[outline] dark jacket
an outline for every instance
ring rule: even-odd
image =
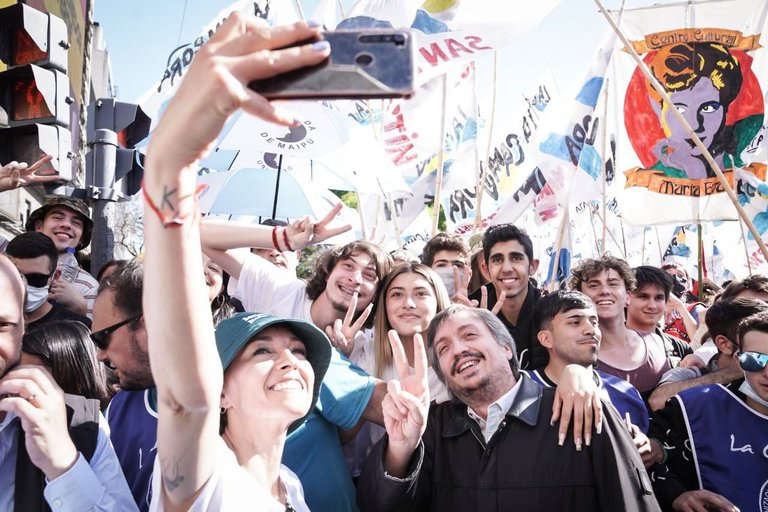
[[[540,344],[533,323],[534,312],[537,304],[541,297],[541,292],[529,282],[527,293],[519,314],[516,325],[511,324],[500,311],[497,316],[507,328],[515,341],[518,359],[520,363],[520,368],[532,370],[545,367],[548,363],[548,353]],[[488,309],[492,310],[497,301],[496,291],[492,283],[484,285],[488,293]],[[481,301],[481,290],[479,289],[469,295],[470,300]]]
[[[15,477],[14,504],[14,512],[52,512],[44,497],[44,490],[46,486],[46,479],[44,473],[36,466],[32,462],[26,450],[26,434],[20,426],[18,432],[18,446]],[[64,394],[70,436],[78,451],[90,462],[96,450],[99,430],[99,418],[100,404],[98,400],[90,399],[76,395]]]
[[[659,511],[651,489],[651,483],[626,429],[612,407],[604,407],[603,434],[593,436],[592,445],[577,453],[570,432],[563,447],[557,445],[558,429],[549,422],[555,390],[542,388],[528,377],[521,375],[522,384],[505,419],[486,445],[478,424],[469,418],[466,405],[458,400],[431,406],[426,432],[412,460],[407,478],[397,479],[385,474],[383,461],[387,440],[387,435],[375,446],[368,459],[358,485],[358,502],[362,511],[433,511],[437,512],[552,511]]]

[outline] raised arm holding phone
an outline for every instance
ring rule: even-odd
[[[290,474],[280,466],[283,442],[290,426],[307,414],[316,396],[316,387],[330,357],[330,344],[305,323],[282,322],[259,315],[235,318],[215,339],[203,280],[200,250],[199,216],[195,194],[195,163],[210,151],[227,119],[240,108],[267,121],[291,127],[299,122],[246,87],[249,82],[320,62],[329,54],[328,44],[322,41],[293,48],[289,45],[317,37],[319,30],[303,22],[270,29],[262,22],[234,13],[199,52],[153,136],[147,155],[144,195],[147,208],[144,218],[146,244],[144,306],[153,374],[158,392],[158,456],[155,470],[153,510],[209,510],[238,509],[247,506],[261,510],[306,510],[298,487],[285,480]],[[247,377],[254,393],[240,393],[237,384]],[[260,421],[249,420],[247,411],[257,404],[261,414]]]

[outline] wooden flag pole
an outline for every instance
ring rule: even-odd
[[[442,114],[440,126],[440,150],[438,154],[438,159],[435,184],[435,193],[433,207],[433,223],[431,236],[434,237],[438,232],[440,205],[442,186],[444,158],[445,138],[446,109],[447,91],[447,74],[442,75],[442,92],[443,96],[442,103]]]
[[[605,92],[604,99],[603,126],[602,151],[603,159],[603,167],[601,189],[602,208],[603,214],[601,246],[602,248],[602,254],[605,254],[605,245],[607,226],[606,227],[607,217],[607,186],[606,175],[608,164],[608,159],[606,158],[607,150],[607,138],[608,128],[607,126],[609,81],[606,77],[604,88]]]
[[[598,244],[598,239],[595,226],[594,218],[595,214],[594,209],[590,206],[590,217],[594,243],[594,247],[595,251],[593,254],[593,258],[598,258],[603,255],[600,248]]]
[[[557,279],[560,257],[565,231],[570,223],[569,220],[569,211],[566,205],[564,209],[563,216],[559,227],[557,240],[556,243],[556,248],[555,257],[553,265],[552,280],[549,284],[550,291],[553,292],[557,290],[559,283]]]
[[[488,142],[486,150],[485,158],[481,163],[479,181],[477,185],[476,194],[475,219],[473,230],[474,235],[479,228],[482,220],[482,201],[484,193],[484,186],[492,144],[492,140],[496,105],[497,81],[497,54],[494,49],[493,54],[492,93],[491,106],[489,124]]]
[[[658,232],[658,228],[654,227],[654,229],[656,234],[658,253],[659,251],[659,266],[663,266],[663,253],[661,248],[659,235]]]
[[[698,296],[699,300],[703,300],[703,268],[704,264],[703,245],[703,240],[702,225],[700,221],[697,224],[697,228],[698,256]]]
[[[746,260],[750,275],[752,275],[753,271],[752,269],[750,256],[749,254],[749,250],[747,246],[747,240],[743,224],[740,220],[739,224],[741,232],[745,253]]]
[[[737,211],[739,216],[744,222],[755,239],[764,257],[768,261],[768,250],[759,233],[739,202],[731,186],[728,182],[720,168],[708,150],[673,103],[667,92],[653,75],[620,29],[616,24],[612,17],[605,9],[600,0],[594,0],[599,9],[624,45],[626,50],[630,54],[637,65],[668,107],[677,120],[687,131],[691,139],[714,171],[725,191]]]

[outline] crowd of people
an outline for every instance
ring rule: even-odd
[[[0,267],[0,511],[140,511],[490,511],[513,510],[633,511],[768,511],[768,277],[756,275],[719,286],[707,283],[714,295],[702,301],[684,265],[636,266],[610,255],[579,261],[559,291],[540,290],[533,279],[539,263],[527,232],[509,223],[490,227],[482,234],[482,248],[473,252],[461,237],[443,233],[428,240],[420,259],[361,240],[324,249],[308,279],[298,279],[295,266],[301,251],[351,229],[335,223],[340,204],[321,219],[259,225],[200,218],[195,195],[195,163],[208,152],[226,121],[238,108],[288,127],[299,122],[246,87],[250,81],[321,62],[330,52],[326,42],[290,46],[317,36],[320,28],[303,22],[273,29],[234,13],[202,47],[152,137],[146,158],[144,235],[147,253],[133,260],[111,262],[94,277],[81,267],[72,271],[70,255],[88,246],[93,225],[85,202],[55,196],[31,214],[26,231],[6,243]],[[0,190],[37,183],[33,173],[14,163],[15,180],[0,180]]]

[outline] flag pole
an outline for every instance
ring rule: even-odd
[[[294,3],[300,17],[302,21],[306,20],[301,4],[300,0],[294,0]]]
[[[601,245],[602,243],[602,253],[605,254],[605,248],[606,232],[607,228],[606,224],[607,220],[607,193],[606,189],[607,185],[606,175],[608,166],[607,152],[606,152],[608,128],[607,124],[608,106],[609,79],[606,78],[604,88],[605,92],[604,99],[603,126],[602,151],[603,159],[603,167],[601,189],[602,209],[603,213],[602,232]]]
[[[488,140],[485,158],[480,164],[480,174],[477,186],[475,212],[476,210],[473,232],[474,235],[479,228],[482,220],[482,211],[481,206],[484,193],[484,186],[486,178],[486,174],[491,151],[495,112],[496,104],[497,82],[497,52],[493,50],[492,94],[491,99],[491,108],[490,112]]]
[[[747,239],[745,234],[744,229],[743,223],[739,219],[739,224],[743,242],[745,253],[746,260],[750,275],[752,275],[753,271],[752,269],[750,256],[749,254],[749,250],[747,246]]]
[[[703,269],[704,265],[703,244],[703,239],[702,226],[700,218],[697,223],[698,239],[698,296],[699,300],[703,300]]]
[[[618,241],[610,229],[607,232],[607,233],[613,241],[618,249],[621,250],[622,248]],[[602,218],[599,212],[595,213],[602,222]],[[625,260],[626,260],[626,250],[625,248],[623,255]],[[605,252],[604,250],[603,254],[604,256]],[[623,231],[623,226],[622,228],[622,233]]]
[[[553,264],[552,281],[549,283],[550,291],[553,292],[557,290],[559,283],[557,279],[561,249],[564,238],[565,228],[566,230],[569,223],[569,211],[567,205],[564,209],[563,216],[559,227],[556,245],[555,259]]]
[[[602,256],[601,248],[598,245],[598,239],[595,226],[594,219],[595,214],[594,209],[590,206],[590,217],[594,243],[594,247],[595,251],[593,254],[593,258],[598,258]]]
[[[663,255],[661,247],[660,240],[657,227],[654,227],[655,233],[656,233],[657,245],[660,260],[659,261],[659,266],[663,265]]]
[[[650,83],[663,100],[677,120],[686,130],[693,141],[717,176],[727,195],[736,209],[739,216],[744,222],[756,241],[765,259],[768,260],[768,250],[759,233],[740,204],[732,188],[715,160],[674,104],[666,91],[652,74],[622,31],[616,24],[613,18],[605,9],[600,0],[594,0],[599,9],[624,45],[626,50],[631,56]]]
[[[438,154],[438,159],[435,184],[435,193],[433,207],[433,223],[431,236],[433,237],[437,234],[438,230],[442,184],[444,159],[445,137],[446,110],[447,96],[447,73],[442,76],[442,113],[440,127],[440,150]]]

